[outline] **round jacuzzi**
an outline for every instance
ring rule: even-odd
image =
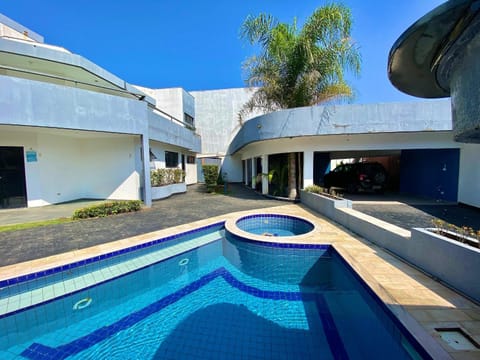
[[[279,214],[254,214],[252,215],[244,216],[228,222],[227,230],[228,230],[234,233],[248,233],[255,236],[268,237],[289,237],[302,235],[311,232],[315,228],[314,224],[307,220],[299,217]]]

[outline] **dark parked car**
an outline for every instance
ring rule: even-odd
[[[385,189],[387,182],[387,173],[382,164],[375,162],[361,162],[359,163],[354,163],[342,164],[338,166],[332,171],[328,173],[324,176],[324,186],[328,188],[333,187],[337,187],[345,189],[348,193],[354,193],[361,190],[383,192]]]

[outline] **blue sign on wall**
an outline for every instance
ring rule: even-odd
[[[26,151],[26,158],[27,162],[37,162],[37,152],[35,151]]]

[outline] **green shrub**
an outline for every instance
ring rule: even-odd
[[[173,174],[173,183],[183,183],[185,180],[185,172],[181,169],[174,169]]]
[[[316,185],[310,185],[304,188],[305,191],[313,193],[320,194],[327,192],[326,189],[320,186]]]
[[[138,200],[127,200],[125,201],[118,201],[108,202],[79,209],[75,211],[72,217],[74,219],[80,219],[100,217],[105,217],[111,215],[136,211],[140,210],[142,202]]]
[[[308,192],[329,196],[335,198],[343,198],[343,194],[331,188],[331,189],[326,188],[316,185],[310,185],[304,188],[304,190]]]
[[[161,169],[151,170],[151,186],[154,187],[180,183],[184,182],[185,177],[185,173],[182,169],[174,168],[163,168]]]
[[[204,173],[204,179],[207,187],[207,191],[210,192],[214,192],[217,185],[218,171],[218,165],[202,165],[203,175]]]

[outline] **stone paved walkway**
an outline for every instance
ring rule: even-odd
[[[442,204],[425,204],[381,203],[362,203],[360,204],[353,202],[353,208],[366,214],[372,216],[408,230],[414,227],[433,227],[432,219],[440,219],[448,223],[460,227],[465,226],[470,227],[476,230],[480,230],[480,209],[475,208],[462,205]]]
[[[178,194],[166,199],[154,202],[152,208],[143,210],[137,213],[124,214],[103,218],[78,221],[9,232],[0,232],[0,267],[21,262],[88,247],[141,234],[233,212],[283,205],[282,201],[268,199],[239,184],[229,184],[229,191],[227,195],[206,193],[203,185],[191,185],[186,194]],[[469,226],[475,229],[480,229],[480,209],[450,204],[437,204],[433,202],[421,202],[404,199],[406,203],[367,198],[354,199],[353,208],[360,211],[408,230],[413,227],[432,227],[432,218],[439,218],[458,226]],[[72,203],[48,209],[38,208],[0,211],[0,225],[9,221],[18,222],[18,215],[26,222],[39,220],[41,218],[70,217],[76,208],[84,206],[85,203]]]
[[[193,185],[188,187],[187,193],[175,195],[167,199],[155,201],[151,209],[146,209],[136,213],[123,214],[109,217],[77,221],[63,224],[51,225],[29,229],[0,233],[0,266],[4,266],[100,244],[191,222],[237,211],[248,210],[282,205],[282,201],[268,199],[238,184],[229,184],[229,191],[228,195],[218,194],[206,194],[203,185]]]

